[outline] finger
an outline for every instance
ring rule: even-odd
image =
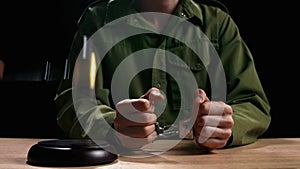
[[[199,111],[201,115],[231,115],[233,114],[233,110],[232,110],[231,106],[228,105],[223,102],[219,101],[212,101],[208,102],[205,102],[201,104],[200,105]]]
[[[134,126],[144,126],[151,125],[155,123],[157,119],[157,117],[154,113],[144,112],[137,112],[133,113],[129,113],[122,115],[124,114],[117,113],[114,122],[117,126],[115,127],[121,126],[125,127]]]
[[[146,99],[150,101],[162,101],[164,100],[164,96],[160,91],[159,89],[152,87],[154,88],[149,89],[146,94],[145,94],[142,96],[140,97]]]
[[[139,112],[150,111],[151,109],[151,104],[149,100],[145,99],[126,99],[117,103],[116,108],[118,112],[122,113]]]
[[[154,132],[152,133],[145,138],[139,138],[129,137],[124,135],[120,133],[117,133],[117,136],[120,141],[122,144],[124,146],[128,148],[134,148],[132,149],[139,148],[140,148],[147,144],[152,143],[157,137],[157,136],[156,132]]]
[[[194,95],[195,99],[193,100],[197,100],[197,103],[201,104],[207,101],[210,101],[205,92],[203,89],[197,89],[196,93],[195,91],[195,97]]]
[[[201,139],[216,138],[223,139],[227,139],[231,136],[232,132],[231,128],[227,128],[227,129],[220,128],[208,126],[203,126],[205,127],[199,128],[199,130],[195,130],[199,132],[200,131],[200,134],[198,134],[195,136],[202,137]],[[206,140],[202,140],[202,142],[204,141]]]
[[[213,116],[208,115],[204,115],[202,116],[198,116],[197,120],[196,121],[196,125],[199,127],[208,126],[224,128],[232,128],[234,124],[234,123],[233,119],[231,115]]]
[[[201,89],[197,89],[194,94],[194,101],[192,111],[192,115],[191,119],[194,120],[196,119],[199,114],[200,116],[203,108],[200,106],[204,106],[202,104],[206,103],[207,102],[209,103],[210,100],[209,99],[206,95],[205,91]]]
[[[146,94],[142,96],[138,99],[126,99],[119,102],[116,106],[117,111],[121,112],[139,112],[150,111],[154,112],[154,108],[152,103],[150,102],[155,101],[163,101],[164,99],[164,95],[156,88],[151,88]]]
[[[153,123],[152,125],[145,126],[141,126],[127,127],[120,130],[118,131],[121,133],[129,137],[140,138],[145,138],[147,137],[155,131],[155,127]]]

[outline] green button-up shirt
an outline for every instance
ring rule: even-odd
[[[188,96],[193,94],[186,89],[203,88],[211,99],[223,101],[232,106],[234,123],[231,145],[242,145],[252,143],[265,132],[270,123],[270,107],[256,71],[252,55],[240,35],[237,26],[229,15],[221,9],[203,4],[197,4],[191,0],[181,0],[173,15],[179,17],[176,23],[168,22],[164,30],[160,32],[141,18],[126,18],[121,28],[112,24],[104,31],[97,33],[102,28],[125,16],[138,13],[131,0],[102,0],[91,4],[84,12],[78,23],[78,30],[74,38],[69,57],[71,73],[74,69],[76,61],[79,56],[89,54],[85,48],[84,38],[94,39],[98,35],[103,46],[114,46],[102,57],[98,58],[98,66],[94,91],[95,95],[97,111],[83,111],[74,104],[74,95],[72,95],[72,78],[76,79],[75,75],[71,78],[62,80],[55,99],[59,112],[57,119],[59,125],[68,136],[74,138],[88,137],[89,132],[99,133],[100,138],[106,136],[107,128],[102,130],[99,121],[104,119],[111,125],[115,116],[115,102],[126,98],[121,94],[125,89],[129,98],[138,98],[145,93],[152,87],[157,87],[165,94],[167,99],[165,107],[157,120],[163,125],[169,125],[175,122],[179,112],[184,111],[183,116],[187,116],[192,108],[192,101]],[[222,92],[213,95],[214,86],[222,85],[222,71],[224,75],[224,86],[225,98],[222,97]],[[185,29],[175,29],[174,25],[180,27],[185,20],[205,34],[197,33],[189,26]],[[136,31],[144,33],[118,40],[119,37]],[[221,64],[217,66],[210,57],[215,51]],[[200,51],[203,56],[199,57],[199,52],[190,48],[200,46]],[[181,39],[168,36],[170,34],[179,37],[185,37]],[[78,66],[75,72],[84,72]],[[79,122],[79,118],[84,119],[84,123]],[[96,56],[100,53],[95,50]],[[146,68],[141,70],[141,65]],[[174,56],[181,58],[176,60]],[[129,60],[129,56],[134,59]],[[168,33],[174,31],[174,34]]]

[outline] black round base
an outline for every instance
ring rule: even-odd
[[[28,152],[27,157],[27,164],[37,166],[82,166],[99,165],[111,163],[118,159],[118,155],[112,153],[106,150],[110,148],[110,145],[105,143],[101,145],[99,145],[88,139],[64,139],[60,140],[53,140],[41,141],[31,147]]]

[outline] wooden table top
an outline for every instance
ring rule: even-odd
[[[145,158],[139,158],[128,156],[119,156],[118,160],[110,164],[81,167],[65,167],[69,169],[73,168],[84,169],[98,169],[102,168],[111,169],[118,168],[127,169],[149,169],[151,168],[162,169],[166,168],[171,169],[188,169],[193,168],[216,169],[272,169],[280,169],[278,168],[293,169],[300,168],[300,138],[263,138],[252,144],[244,146],[226,149],[222,149],[214,150],[209,153],[205,152],[199,148],[190,140],[185,140],[181,142],[172,149],[164,153],[158,155]],[[0,169],[20,169],[51,168],[51,167],[39,167],[26,164],[27,157],[27,153],[31,146],[38,142],[46,139],[16,138],[0,138]],[[153,147],[149,146],[149,149],[153,148],[157,149],[171,143],[165,140],[157,144]],[[52,167],[57,169],[59,167]]]

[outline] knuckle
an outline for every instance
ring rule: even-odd
[[[227,114],[232,115],[233,114],[233,110],[232,107],[226,104],[224,106],[224,114]]]
[[[142,127],[140,131],[140,133],[141,137],[146,138],[151,134],[154,130],[152,126],[144,126],[146,127]]]
[[[149,113],[143,113],[143,115],[141,117],[140,121],[143,122],[147,124],[147,123],[151,123],[155,121],[157,120],[155,119],[157,119],[155,114]]]
[[[204,126],[204,124],[205,124],[207,120],[205,116],[199,116],[197,119],[197,125],[200,126]]]
[[[223,135],[224,137],[225,138],[229,138],[232,134],[232,130],[230,129],[226,130],[225,129]]]
[[[229,116],[225,123],[225,124],[228,128],[232,128],[234,125],[234,121],[232,117],[233,116]]]
[[[140,99],[136,105],[135,104],[135,108],[139,111],[146,111],[150,108],[150,104],[148,100],[144,99]]]
[[[213,132],[212,130],[205,126],[204,126],[201,131],[201,136],[206,137],[207,137],[207,138],[211,136]]]

